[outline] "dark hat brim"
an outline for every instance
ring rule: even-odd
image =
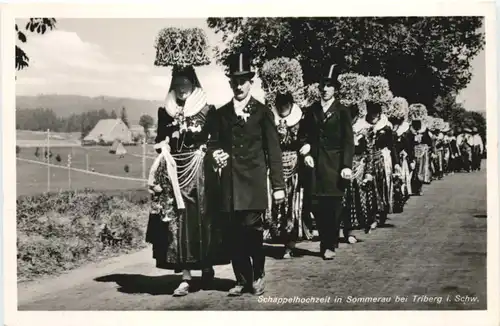
[[[338,76],[333,77],[329,77],[325,76],[320,79],[320,82],[331,82],[335,83],[340,81],[338,81]]]
[[[253,78],[255,76],[255,72],[247,71],[243,71],[239,72],[235,72],[228,74],[225,75],[230,78],[233,77],[246,77]]]

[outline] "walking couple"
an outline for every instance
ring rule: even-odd
[[[232,263],[237,284],[229,291],[229,295],[236,296],[249,292],[259,295],[265,291],[264,276],[265,255],[263,249],[263,216],[268,205],[267,186],[268,170],[273,190],[273,200],[278,204],[286,198],[279,138],[272,111],[252,97],[250,93],[255,73],[251,71],[249,58],[242,53],[234,56],[230,62],[228,75],[234,96],[231,101],[217,110],[207,103],[206,96],[192,66],[173,69],[172,82],[164,106],[158,109],[158,128],[155,148],[159,154],[152,166],[148,184],[153,199],[146,237],[147,242],[152,244],[154,258],[158,268],[182,272],[182,281],[172,295],[177,296],[187,295],[193,286],[191,270],[202,270],[202,288],[208,288],[215,275],[213,266]]]
[[[251,71],[249,57],[244,53],[234,54],[229,63],[229,80],[234,95],[231,101],[217,110],[208,104],[193,67],[173,69],[171,88],[167,96],[165,106],[158,110],[158,132],[155,147],[160,154],[152,166],[149,181],[149,186],[153,199],[146,240],[153,245],[153,256],[159,268],[182,272],[182,282],[174,292],[174,296],[185,296],[192,287],[191,270],[202,270],[201,284],[206,289],[214,278],[213,266],[227,264],[231,261],[237,284],[228,293],[232,296],[239,296],[246,292],[258,295],[264,293],[265,257],[263,247],[264,215],[268,205],[268,177],[271,185],[271,199],[276,206],[285,202],[286,191],[280,138],[273,111],[252,97],[250,93],[255,73]],[[338,72],[331,67],[321,81],[322,99],[306,110],[298,135],[301,159],[312,170],[309,191],[320,237],[320,253],[324,260],[332,260],[338,247],[343,194],[351,174],[353,147],[352,121],[349,110],[333,96],[338,86]]]

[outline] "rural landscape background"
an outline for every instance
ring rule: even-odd
[[[145,178],[156,155],[153,146],[158,108],[162,104],[170,84],[170,69],[153,66],[155,54],[154,41],[160,29],[171,26],[203,28],[211,44],[218,47],[211,65],[196,70],[210,102],[218,107],[231,100],[232,94],[220,59],[231,45],[223,36],[251,31],[247,37],[262,37],[262,45],[255,41],[255,46],[267,47],[273,41],[273,27],[282,28],[285,22],[274,24],[273,20],[259,27],[269,33],[265,38],[263,32],[249,25],[232,29],[228,21],[213,19],[62,19],[34,18],[17,21],[18,40],[16,51],[16,156],[18,280],[20,284],[74,269],[84,264],[129,252],[135,252],[145,247],[144,237],[149,209]],[[424,20],[433,33],[414,37],[421,42],[438,42],[439,35],[451,35],[456,30],[472,28],[464,39],[449,47],[469,49],[470,57],[456,67],[435,53],[422,53],[422,66],[430,65],[435,71],[428,74],[433,81],[446,87],[446,92],[434,93],[425,89],[413,92],[425,95],[430,111],[454,121],[482,121],[483,140],[486,131],[485,58],[484,45],[477,36],[484,32],[481,18],[471,24],[457,18],[456,25]],[[100,121],[119,121],[127,126],[125,130],[98,128]],[[251,92],[261,102],[264,96],[258,77]],[[364,37],[356,46],[379,51],[368,44],[374,37]],[[352,31],[351,22],[337,24],[337,33]],[[407,45],[414,50],[425,47],[417,43]],[[388,78],[394,88],[404,84]],[[328,45],[341,49],[346,44],[339,41],[342,46]],[[406,24],[395,19],[393,25]],[[356,69],[364,69],[361,60]],[[394,44],[386,44],[388,49],[395,48]],[[409,77],[405,85],[413,85]],[[425,86],[427,80],[418,80]],[[399,54],[389,53],[398,58]]]

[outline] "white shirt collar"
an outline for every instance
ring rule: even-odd
[[[325,111],[326,112],[331,106],[335,100],[335,97],[332,97],[330,100],[326,101],[325,102],[322,98],[321,101],[321,105],[323,109],[323,111]]]
[[[233,98],[233,103],[234,109],[237,114],[242,112],[243,110],[247,105],[250,100],[251,96],[249,93],[246,98],[241,101],[236,100],[238,99]]]

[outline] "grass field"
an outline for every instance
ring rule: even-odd
[[[142,146],[126,146],[128,153],[122,157],[109,153],[109,147],[59,147],[51,148],[52,154],[51,163],[66,168],[68,155],[72,154],[72,168],[86,170],[86,158],[88,154],[89,169],[99,173],[121,177],[136,178],[142,178]],[[17,160],[17,195],[33,195],[47,191],[47,166],[23,161]],[[122,180],[93,175],[83,172],[71,171],[72,189],[79,189],[90,188],[98,190],[133,189],[143,187],[143,183],[139,181]],[[68,190],[69,186],[67,169],[51,167],[51,191]],[[22,148],[17,157],[24,159],[45,162],[43,158],[43,148],[40,148],[40,158],[35,157],[35,148]],[[146,164],[146,178],[154,158],[156,155],[152,146],[148,146]],[[61,158],[61,162],[57,162],[56,158],[58,154]],[[125,172],[125,165],[129,166],[129,172]]]
[[[46,140],[48,134],[44,131],[17,130],[16,131],[16,139],[19,140],[34,140],[32,141]],[[58,132],[50,132],[51,140],[79,140],[82,133],[76,132],[70,133]]]

